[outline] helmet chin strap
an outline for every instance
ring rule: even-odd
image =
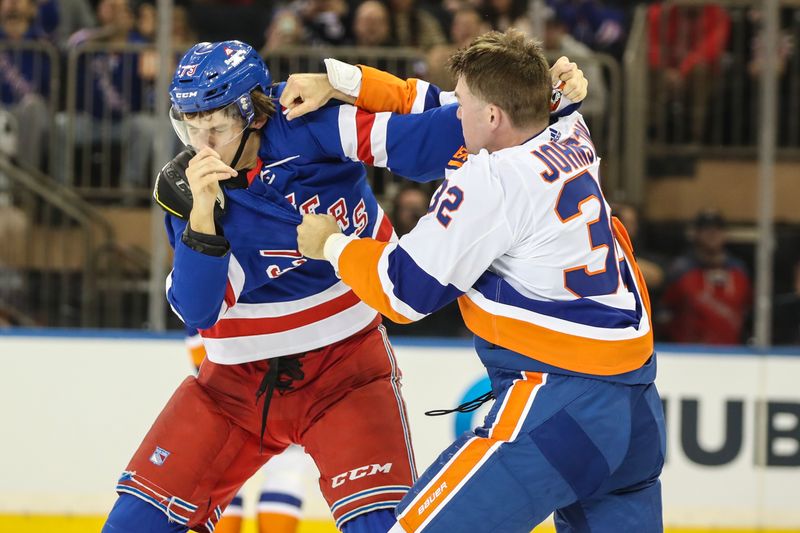
[[[254,128],[248,128],[243,133],[238,149],[234,156],[230,165],[233,168],[237,170],[237,176],[226,180],[222,183],[226,189],[231,189],[246,188],[249,184],[247,177],[247,175],[250,169],[236,169],[236,166],[242,154],[247,141],[250,135],[259,131]]]
[[[236,165],[238,162],[242,154],[246,144],[251,134],[259,131],[255,128],[247,128],[243,133],[241,141],[235,154],[230,165],[232,168],[236,169]]]

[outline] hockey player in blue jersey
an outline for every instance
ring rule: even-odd
[[[284,86],[273,86],[266,67],[251,47],[236,41],[197,44],[180,61],[171,86],[172,118],[176,132],[193,150],[182,153],[163,169],[154,192],[157,200],[170,214],[166,217],[167,236],[175,250],[173,268],[166,285],[169,304],[188,326],[199,329],[209,357],[198,374],[181,384],[139,447],[117,484],[118,499],[103,531],[213,531],[221,512],[242,485],[263,463],[292,443],[303,445],[321,470],[320,486],[339,528],[345,532],[384,531],[393,523],[393,510],[417,476],[404,405],[399,389],[400,374],[378,314],[358,299],[327,264],[308,261],[297,252],[296,229],[303,213],[330,213],[343,231],[388,242],[394,233],[367,184],[362,160],[423,181],[438,178],[462,142],[453,108],[433,109],[424,129],[419,116],[372,115],[344,105],[331,106],[291,123],[274,108]],[[168,183],[191,190],[191,206],[172,204],[161,184]]]
[[[235,41],[197,44],[181,60],[171,85],[172,117],[177,134],[192,148],[167,165],[157,181],[164,183],[170,172],[186,175],[176,180],[191,187],[192,205],[188,214],[170,202],[163,188],[156,187],[157,200],[171,213],[166,218],[167,235],[176,252],[166,294],[172,307],[188,326],[199,329],[208,355],[197,376],[187,378],[178,388],[127,466],[116,487],[120,495],[105,524],[105,532],[213,531],[221,513],[243,483],[269,459],[293,443],[302,445],[319,466],[321,489],[342,531],[376,531],[388,529],[395,507],[417,476],[404,405],[399,389],[400,374],[378,314],[356,298],[327,265],[307,263],[296,251],[296,227],[303,213],[330,212],[348,231],[388,241],[394,233],[367,184],[363,165],[347,158],[341,147],[338,109],[324,109],[306,121],[289,123],[273,107],[282,86],[273,86],[264,62],[250,46]],[[432,154],[427,164],[430,179],[444,166],[447,156]],[[228,178],[223,196],[217,181]],[[443,130],[430,135],[443,138]]]

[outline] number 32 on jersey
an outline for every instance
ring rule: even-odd
[[[561,223],[567,223],[582,215],[584,204],[595,198],[600,205],[598,218],[586,222],[590,246],[593,251],[601,251],[605,253],[604,267],[600,270],[590,271],[587,264],[564,269],[565,288],[579,298],[604,295],[616,292],[619,282],[619,268],[617,264],[616,249],[603,197],[597,182],[587,170],[566,180],[563,184],[554,211]],[[427,213],[436,213],[436,219],[446,229],[452,221],[451,214],[457,211],[464,200],[464,192],[459,186],[450,186],[446,178],[434,195]]]
[[[432,213],[436,210],[436,220],[446,229],[452,220],[451,213],[456,212],[464,201],[464,192],[459,186],[449,186],[449,182],[446,178],[437,190],[432,200],[427,212]]]

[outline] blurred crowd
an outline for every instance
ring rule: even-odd
[[[160,57],[146,47],[156,38],[157,14],[154,1],[108,0],[0,0],[0,151],[26,168],[44,170],[62,185],[71,186],[79,164],[93,172],[91,157],[82,161],[77,149],[113,144],[112,181],[102,184],[118,190],[120,199],[136,198],[130,191],[141,193],[130,205],[146,207],[146,192],[151,185],[154,83]],[[373,50],[400,48],[416,50],[420,58],[413,73],[447,89],[454,85],[445,68],[447,56],[487,30],[514,27],[539,36],[551,57],[566,55],[579,62],[590,82],[589,96],[581,109],[588,117],[605,115],[609,110],[608,75],[591,57],[600,52],[621,66],[637,4],[618,0],[544,0],[535,4],[526,0],[300,0],[268,2],[252,0],[175,0],[172,39],[180,51],[201,40],[241,39],[262,50],[269,65],[271,53],[301,47],[356,47]],[[754,143],[755,105],[735,106],[755,101],[756,83],[764,68],[763,46],[757,30],[762,16],[757,8],[728,9],[716,3],[684,5],[656,1],[646,5],[646,62],[653,105],[649,105],[648,132],[651,139],[677,143]],[[752,247],[730,247],[728,224],[719,212],[703,211],[666,246],[635,207],[619,203],[613,209],[631,231],[652,296],[657,335],[664,341],[721,344],[745,344],[752,335]],[[800,257],[786,258],[791,267],[777,273],[774,306],[775,342],[800,344]],[[408,231],[427,209],[432,187],[411,185],[393,178],[377,187],[400,235]],[[778,60],[781,92],[800,106],[800,61],[794,47],[800,28],[800,10],[783,10]],[[0,174],[0,240],[14,247],[29,223],[15,205],[13,190]],[[454,305],[429,320],[396,332],[426,335],[460,335],[466,332]],[[800,121],[797,114],[780,117],[779,142],[800,145]],[[3,266],[0,254],[0,302],[14,300],[9,295],[22,286],[17,273]],[[77,60],[77,86],[66,87],[67,55],[80,47],[87,51]],[[59,62],[60,80],[51,80],[51,61]],[[713,114],[723,103],[742,112]],[[48,152],[49,145],[76,147],[74,155],[60,148]],[[52,46],[54,56],[35,46],[42,42]],[[99,183],[91,178],[83,187]]]

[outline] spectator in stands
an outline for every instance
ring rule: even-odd
[[[35,23],[37,8],[35,0],[0,0],[0,41],[10,47],[0,53],[0,103],[12,114],[17,125],[23,126],[16,128],[18,138],[16,156],[20,163],[35,168],[41,168],[45,150],[50,121],[47,100],[50,95],[50,59],[46,53],[35,48],[37,42],[45,42],[45,35]]]
[[[249,6],[255,4],[255,0],[193,0],[194,3],[199,4],[209,4],[228,5],[232,5]]]
[[[136,30],[141,37],[148,41],[155,41],[158,24],[158,15],[156,7],[152,2],[142,2],[138,4],[136,16]]]
[[[466,47],[473,39],[489,30],[489,26],[483,19],[478,9],[468,4],[462,4],[454,13],[450,31],[450,37],[452,44],[437,45],[431,49],[427,56],[428,72],[425,79],[446,90],[454,89],[455,83],[446,67],[447,59],[457,50]]]
[[[66,148],[57,151],[62,155],[62,162],[57,167],[59,180],[65,181],[74,169],[68,169],[64,159],[67,151],[73,147],[68,142],[69,132],[73,134],[75,146],[80,147],[109,140],[119,145],[123,155],[120,172],[120,185],[125,189],[144,189],[149,187],[150,163],[155,126],[154,118],[150,109],[146,109],[145,94],[145,81],[141,72],[141,54],[137,51],[121,51],[113,46],[146,43],[145,39],[136,31],[132,8],[128,0],[101,0],[97,8],[99,27],[79,31],[69,39],[68,48],[74,48],[84,43],[98,43],[110,45],[108,50],[81,54],[78,60],[75,108],[77,112],[70,132],[67,113],[60,113],[56,118],[58,145]]]
[[[307,44],[306,35],[302,21],[299,17],[296,12],[290,9],[280,9],[275,14],[266,32],[266,43],[265,47],[261,52],[262,56],[269,58],[269,52],[285,47],[296,46]]]
[[[173,26],[172,30],[173,39],[173,43],[181,47],[181,53],[189,49],[194,43],[198,42],[197,32],[192,26],[188,11],[186,7],[176,4],[173,8]]]
[[[392,40],[390,28],[390,17],[389,12],[385,4],[377,0],[366,0],[359,5],[355,12],[353,23],[354,44],[357,46],[369,47],[384,46],[391,46],[394,44]]]
[[[290,6],[295,10],[303,24],[309,43],[322,45],[326,44],[339,45],[344,44],[349,38],[347,31],[348,26],[347,21],[349,10],[347,2],[343,0],[297,0]]]
[[[35,24],[49,39],[53,40],[54,33],[59,23],[59,8],[56,0],[34,0],[36,12]]]
[[[785,293],[777,295],[774,300],[773,315],[773,344],[791,344],[795,345],[800,344],[800,260],[794,263],[793,274],[793,282],[791,290]]]
[[[25,305],[24,282],[22,273],[12,264],[24,254],[24,242],[27,232],[27,221],[21,210],[12,206],[0,205],[0,240],[3,244],[0,256],[0,327],[19,325],[32,325],[24,324],[21,320],[23,316],[21,307]]]
[[[557,18],[562,21],[570,35],[575,39],[597,52],[609,53],[618,59],[622,58],[626,41],[628,20],[628,16],[624,9],[612,6],[599,0],[548,0],[548,6],[554,10]],[[616,2],[625,6],[627,2]]]
[[[39,16],[45,29],[61,47],[65,46],[69,37],[79,30],[96,26],[96,20],[90,4],[87,0],[44,0],[39,3]],[[55,20],[49,24],[45,22],[46,17],[52,19],[52,9],[56,12]]]
[[[638,265],[647,285],[652,301],[657,300],[664,283],[664,270],[661,265],[662,259],[647,248],[641,237],[641,228],[639,211],[633,205],[615,202],[612,206],[612,214],[618,218],[624,225],[633,244],[633,249]]]
[[[191,26],[186,8],[180,5],[174,5],[172,11],[172,45],[182,51],[177,55],[169,70],[172,71],[177,65],[180,55],[197,41],[197,34]],[[154,43],[157,38],[158,19],[155,5],[150,2],[143,2],[138,5],[136,21],[136,30],[140,37],[148,42]],[[159,55],[157,50],[153,48],[142,52],[139,57],[139,73],[143,80],[147,81],[148,91],[154,91],[154,84],[157,76]],[[147,96],[147,100],[151,101],[155,96]]]
[[[393,199],[392,215],[391,219],[398,237],[400,237],[411,231],[416,225],[420,218],[426,214],[430,203],[430,194],[423,190],[420,184],[405,182],[400,188]]]
[[[748,26],[751,30],[750,41],[749,45],[750,51],[750,55],[747,64],[747,70],[751,77],[758,79],[762,74],[765,62],[763,35],[760,31],[753,31],[753,28],[760,28],[763,23],[762,13],[760,9],[751,9],[747,11]],[[779,76],[783,75],[786,69],[789,60],[796,45],[793,41],[791,28],[786,29],[782,28],[779,38],[778,43],[776,67]]]
[[[28,221],[23,211],[14,205],[10,183],[0,174],[0,244],[0,303],[0,327],[11,325],[24,325],[20,319],[25,305],[24,278],[18,267],[20,258],[24,257],[28,236]],[[17,135],[9,121],[15,121],[10,113],[0,109],[0,157],[9,157],[16,153]]]
[[[389,7],[391,18],[391,33],[393,41],[399,46],[420,48],[424,51],[430,50],[434,46],[444,44],[446,39],[438,20],[430,13],[416,5],[416,0],[389,0]]]
[[[665,286],[662,301],[663,320],[668,339],[674,342],[731,345],[744,342],[746,320],[751,313],[752,299],[751,281],[742,263],[726,251],[725,221],[717,211],[707,210],[699,213],[693,222],[691,234],[692,251],[676,260],[670,271],[669,280]]]
[[[489,25],[482,18],[480,13],[476,7],[468,4],[463,4],[454,14],[453,20],[450,30],[450,39],[456,49],[465,48],[478,36],[490,30]]]
[[[586,99],[581,105],[581,113],[587,117],[591,126],[599,121],[606,112],[606,103],[607,93],[605,81],[599,63],[592,59],[593,52],[589,47],[577,40],[568,33],[566,24],[558,18],[552,9],[548,9],[543,42],[546,52],[555,56],[566,56],[579,61],[587,79],[592,80],[592,89]]]
[[[689,126],[691,139],[676,139],[681,142],[689,141],[702,142],[709,99],[718,79],[722,58],[728,44],[731,24],[730,17],[723,7],[716,4],[680,6],[656,1],[648,7],[647,33],[648,37],[648,57],[652,81],[650,85],[657,93],[663,91],[663,96],[657,99],[657,106],[669,108],[672,129],[679,128],[686,122]]]
[[[483,0],[483,15],[490,25],[492,30],[505,31],[509,28],[513,27],[529,35],[533,34],[530,21],[527,15],[528,5],[527,0]]]
[[[740,120],[733,120],[732,116],[723,118],[723,132],[731,144],[757,144],[760,131],[759,123],[760,117],[755,111],[766,65],[763,35],[761,30],[764,22],[761,8],[754,7],[746,10],[745,23],[737,28],[742,30],[736,34],[746,48],[744,66],[740,68],[741,63],[735,62],[731,69],[733,77],[725,78],[737,81],[729,83],[726,88],[734,102],[733,107],[741,106],[754,111],[741,113]],[[800,91],[798,91],[798,72],[800,68],[797,58],[800,35],[800,10],[785,5],[781,12],[779,21],[780,25],[777,52],[774,57],[778,79],[779,101],[784,102],[784,109],[795,109],[800,100]],[[777,145],[797,147],[797,128],[800,118],[796,112],[777,113]]]

